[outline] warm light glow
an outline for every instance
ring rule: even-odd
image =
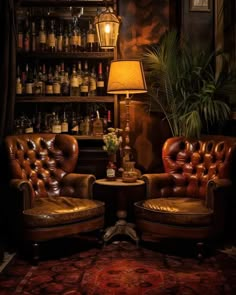
[[[114,10],[111,7],[107,8],[95,17],[95,22],[96,28],[99,44],[102,49],[112,49],[116,47],[119,30],[120,21],[119,20],[113,11]]]
[[[111,30],[110,24],[107,23],[105,26],[105,32],[109,34]]]
[[[126,111],[124,124],[125,124],[123,137],[124,139],[123,153],[124,151],[122,162],[123,160],[123,168],[125,163],[131,160],[132,150],[130,146],[130,133],[131,129],[130,126],[130,118],[129,107],[131,99],[129,94],[146,93],[147,89],[143,68],[141,61],[137,60],[115,60],[111,62],[109,74],[108,81],[107,93],[114,94],[126,94],[125,101],[125,107]]]
[[[147,92],[147,88],[144,74],[143,67],[141,61],[137,60],[117,60],[111,62],[109,75],[107,92],[111,94],[126,94],[126,98],[129,94],[142,93]]]

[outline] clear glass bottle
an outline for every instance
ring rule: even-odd
[[[57,42],[56,41],[57,46],[57,50],[58,52],[62,52],[63,50],[63,29],[62,24],[60,21],[59,27],[56,38]]]
[[[88,63],[86,60],[84,64],[84,69],[82,79],[82,84],[80,86],[80,95],[83,96],[88,96],[89,90],[89,78]]]
[[[52,125],[51,130],[52,128],[52,133],[54,133],[58,134],[62,132],[61,125],[61,123],[58,113],[53,112],[52,117]]]
[[[96,96],[97,94],[97,78],[96,74],[95,69],[93,66],[92,69],[90,73],[89,82],[89,96]]]
[[[27,95],[31,95],[33,94],[33,90],[34,84],[33,75],[31,67],[30,68],[28,64],[26,64],[26,74],[25,89],[25,94]]]
[[[65,110],[63,113],[63,116],[61,122],[61,133],[63,133],[67,134],[69,131],[69,126],[68,121]]]
[[[39,39],[39,49],[42,53],[43,52],[46,50],[47,38],[45,27],[45,21],[43,17],[40,21]]]
[[[95,33],[92,22],[89,22],[89,27],[87,33],[87,38],[86,51],[90,52],[94,51],[95,37]]]
[[[59,76],[58,67],[56,67],[53,79],[53,95],[60,96],[61,94],[61,82]]]
[[[72,73],[70,79],[70,96],[78,96],[80,95],[80,91],[78,79],[75,65],[73,65],[73,68]]]
[[[70,85],[69,76],[68,72],[65,72],[61,85],[61,92],[62,96],[69,96],[70,94]]]
[[[53,20],[50,21],[50,26],[48,34],[48,50],[53,53],[54,52],[56,51],[56,41],[55,26],[54,28],[55,24],[55,21]]]
[[[63,51],[65,52],[69,52],[69,35],[68,28],[68,24],[66,24],[68,23],[64,24],[63,39]]]

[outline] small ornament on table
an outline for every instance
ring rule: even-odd
[[[122,137],[120,134],[122,131],[123,130],[118,128],[114,128],[110,127],[112,128],[108,128],[108,133],[104,135],[103,136],[104,145],[103,148],[108,154],[109,161],[107,167],[106,172],[106,176],[108,180],[115,180],[116,178],[117,171],[116,162],[116,156],[117,152],[120,148],[121,143],[122,141]]]

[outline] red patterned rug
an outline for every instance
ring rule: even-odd
[[[0,275],[0,295],[19,294],[23,295],[34,294],[94,295],[170,295],[174,294],[183,295],[213,295],[236,294],[236,261],[225,254],[220,252],[213,256],[206,258],[202,264],[198,264],[197,259],[173,255],[169,255],[152,250],[149,248],[137,248],[134,244],[127,242],[122,242],[118,243],[111,243],[101,249],[95,248],[91,248],[69,256],[41,261],[38,266],[32,266],[25,260],[19,258],[15,258]]]

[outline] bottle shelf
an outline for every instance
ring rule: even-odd
[[[17,54],[21,57],[25,57],[33,59],[35,58],[46,59],[95,59],[110,59],[114,58],[114,54],[113,51],[101,52],[86,52],[88,51],[80,52],[32,52],[18,51]]]
[[[81,102],[88,103],[95,102],[99,103],[100,102],[105,102],[109,103],[109,102],[113,103],[114,101],[114,96],[88,96],[81,96],[77,97],[65,96],[17,96],[16,99],[16,103],[62,103]]]

